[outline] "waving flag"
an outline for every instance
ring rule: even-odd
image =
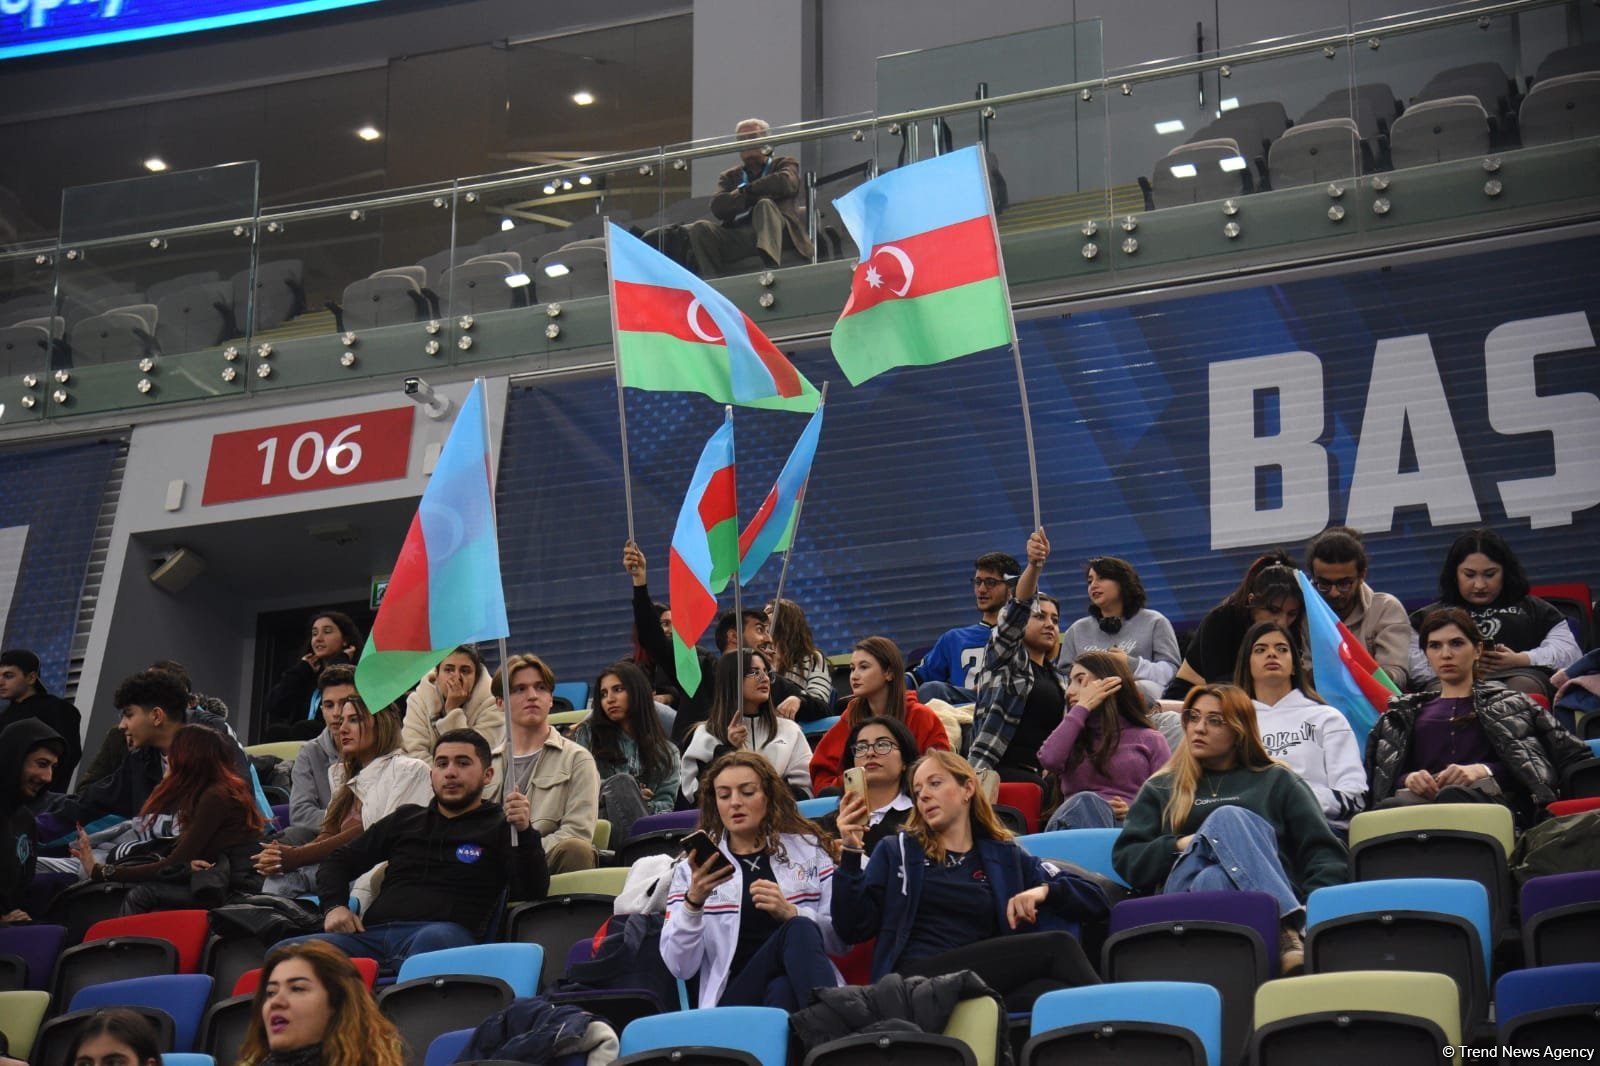
[[[809,412],[817,406],[818,392],[743,312],[712,286],[620,228],[608,222],[607,231],[616,350],[622,385],[652,391],[695,391],[724,403]]]
[[[1363,751],[1370,731],[1387,707],[1389,698],[1400,692],[1364,646],[1346,627],[1302,572],[1297,570],[1307,621],[1315,688],[1325,701],[1345,715]]]
[[[708,440],[696,467],[677,520],[669,554],[669,601],[672,617],[672,637],[678,684],[687,692],[697,691],[701,671],[694,645],[716,617],[718,596],[737,567],[739,553],[733,427],[730,417]]]
[[[833,203],[861,251],[850,296],[832,335],[832,352],[852,385],[901,365],[929,365],[1011,343],[1012,326],[982,155],[976,146],[896,169],[851,191]]]
[[[772,488],[739,538],[741,586],[748,583],[772,553],[787,550],[791,542],[800,502],[816,451],[823,419],[824,407],[819,405],[798,440]]]
[[[491,484],[483,380],[477,381],[463,405],[448,436],[393,569],[389,586],[356,669],[356,686],[370,710],[378,711],[405,693],[459,645],[504,637],[509,633],[500,569]]]

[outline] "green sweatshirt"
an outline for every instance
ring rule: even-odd
[[[1171,795],[1171,776],[1159,772],[1145,783],[1131,805],[1113,852],[1113,866],[1134,888],[1147,892],[1159,891],[1178,855],[1177,838],[1194,833],[1210,812],[1221,806],[1241,806],[1261,816],[1275,827],[1278,843],[1278,858],[1302,903],[1314,889],[1349,881],[1347,849],[1330,828],[1313,792],[1292,770],[1276,765],[1258,772],[1239,768],[1221,773],[1205,772],[1198,783],[1194,804],[1186,820],[1176,833],[1165,830],[1162,813]]]

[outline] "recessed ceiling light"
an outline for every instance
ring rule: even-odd
[[[145,168],[151,172],[156,173],[162,172],[169,169],[168,164],[157,156],[151,156],[144,161]]]
[[[381,138],[382,134],[376,127],[369,124],[357,130],[356,135],[361,139],[368,142],[375,141]]]
[[[564,276],[570,273],[569,268],[560,262],[553,262],[546,264],[543,268],[548,277],[557,278]]]
[[[561,186],[563,190],[571,190],[573,187],[573,183],[569,180],[563,179]]]
[[[553,195],[557,190],[557,186],[553,183],[547,183],[543,188],[544,195]]]
[[[593,180],[589,174],[581,174],[578,179],[578,184],[584,186],[589,186]]]
[[[587,106],[591,105],[595,102],[595,98],[593,94],[586,90],[580,90],[573,93],[571,97],[573,103],[579,106]]]
[[[1172,120],[1159,121],[1154,124],[1155,131],[1160,135],[1169,135],[1174,133],[1183,132],[1185,128],[1184,123],[1180,120],[1174,119]]]

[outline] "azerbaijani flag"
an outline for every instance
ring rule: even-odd
[[[1388,705],[1389,697],[1400,694],[1398,689],[1360,641],[1351,633],[1302,572],[1296,572],[1302,595],[1312,656],[1314,686],[1325,702],[1345,715],[1361,747],[1365,751],[1368,734]]]
[[[1012,343],[1013,332],[982,152],[975,146],[896,169],[858,187],[833,203],[861,251],[848,301],[832,334],[832,349],[840,367],[853,385],[901,365],[928,365]]]
[[[699,687],[701,672],[694,645],[717,616],[717,597],[737,567],[739,551],[733,425],[729,417],[706,443],[696,467],[676,523],[669,554],[669,601],[672,617],[672,638],[678,685],[691,694]]]
[[[740,537],[740,585],[747,585],[772,553],[787,550],[791,543],[802,497],[816,451],[823,419],[824,406],[820,404],[800,436],[771,489]]]
[[[714,287],[610,222],[606,227],[613,318],[620,383],[648,391],[694,391],[723,403],[808,412],[817,406],[819,393],[744,313]]]
[[[485,411],[485,385],[481,379],[475,383],[452,426],[393,569],[389,585],[356,669],[356,686],[367,706],[375,713],[401,696],[459,645],[508,636],[509,631],[501,576],[492,492]]]

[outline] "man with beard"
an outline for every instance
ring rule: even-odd
[[[40,662],[33,650],[9,649],[0,653],[0,697],[10,702],[0,714],[0,731],[20,721],[35,719],[42,721],[56,733],[63,745],[48,791],[65,793],[81,757],[81,714],[73,704],[48,692],[40,677]]]
[[[1363,645],[1399,688],[1404,689],[1408,680],[1408,653],[1414,635],[1405,608],[1394,596],[1373,590],[1366,582],[1369,559],[1359,533],[1347,527],[1331,527],[1313,538],[1306,550],[1306,572],[1312,584],[1345,626]],[[1300,624],[1301,647],[1308,647],[1309,624],[1303,617]]]
[[[0,729],[0,926],[33,921],[23,906],[34,877],[37,858],[37,831],[34,817],[28,805],[49,787],[65,749],[62,737],[41,719],[24,719]]]
[[[406,804],[376,823],[321,863],[316,881],[327,931],[311,936],[326,941],[351,955],[375,958],[386,971],[394,971],[412,954],[477,943],[487,935],[503,892],[510,886],[510,898],[519,901],[545,898],[549,883],[548,865],[539,832],[531,826],[529,799],[520,792],[507,797],[504,807],[483,799],[484,788],[493,777],[488,742],[472,729],[446,731],[434,744],[431,772],[434,798],[426,807]],[[381,862],[389,863],[380,892],[362,917],[345,906],[351,881]]]
[[[976,606],[980,613],[979,622],[950,629],[941,636],[921,661],[907,671],[908,688],[915,684],[916,697],[922,702],[938,699],[957,705],[975,702],[979,677],[983,673],[988,642],[1002,610],[1012,598],[1012,590],[1022,569],[1015,558],[1003,552],[989,552],[975,560],[972,587]]]

